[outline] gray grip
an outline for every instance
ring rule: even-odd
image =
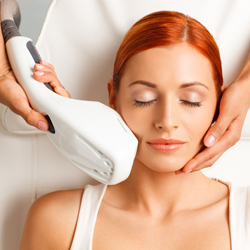
[[[5,43],[11,38],[17,36],[21,36],[21,34],[20,34],[18,29],[13,20],[6,20],[1,22],[1,27],[3,36]]]

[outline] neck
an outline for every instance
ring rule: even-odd
[[[207,200],[211,197],[211,188],[215,182],[208,178],[202,173],[199,171],[187,174],[177,175],[173,172],[165,173],[153,171],[137,160],[135,160],[131,173],[128,179],[112,188],[119,192],[120,204],[133,204],[133,210],[136,205],[139,210],[143,210],[151,214],[161,212],[158,210],[164,209],[164,213],[174,213],[186,209],[194,209],[198,208],[202,205],[206,204]]]

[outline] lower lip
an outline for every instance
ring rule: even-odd
[[[158,151],[165,152],[171,152],[179,150],[184,144],[185,143],[177,144],[153,144],[149,143],[148,142],[149,146]]]

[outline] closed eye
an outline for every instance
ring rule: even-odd
[[[191,107],[200,107],[201,106],[201,102],[190,102],[185,100],[181,100],[183,104]]]
[[[155,99],[147,102],[138,101],[136,99],[135,101],[133,105],[133,106],[140,107],[146,107],[151,105],[151,103],[152,105],[154,101],[155,103],[156,99]]]

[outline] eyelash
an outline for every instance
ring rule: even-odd
[[[185,100],[181,100],[184,104],[185,105],[192,107],[201,107],[201,102],[190,102]]]
[[[133,105],[137,107],[147,107],[151,105],[151,103],[152,105],[154,101],[155,101],[157,100],[152,100],[147,102],[143,102],[135,100],[134,104]]]
[[[143,102],[135,100],[134,104],[133,105],[137,107],[147,107],[151,105],[151,103],[152,105],[154,101],[155,101],[157,100],[152,100],[147,102]],[[201,107],[201,102],[190,102],[185,100],[181,100],[184,104],[185,105],[192,107]]]

